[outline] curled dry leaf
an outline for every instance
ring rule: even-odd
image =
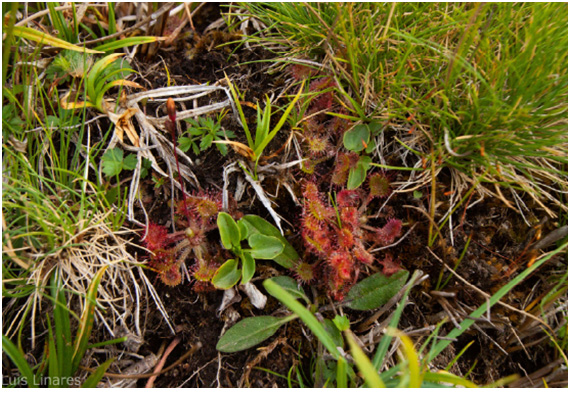
[[[110,112],[108,114],[110,119],[115,125],[115,133],[121,142],[123,142],[124,133],[126,133],[133,145],[133,146],[138,147],[140,146],[139,139],[138,135],[132,123],[131,119],[133,115],[138,111],[134,108],[129,108],[124,112],[120,115]]]

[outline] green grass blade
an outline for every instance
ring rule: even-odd
[[[18,348],[4,335],[2,335],[2,349],[16,366],[20,372],[22,376],[26,381],[27,386],[32,387],[38,387],[34,374],[31,368],[27,362],[24,356]]]
[[[247,138],[248,146],[253,149],[255,147],[254,142],[252,138],[251,133],[247,124],[247,121],[240,103],[240,98],[238,94],[236,89],[229,79],[227,75],[225,75],[227,83],[238,111],[239,116]]]
[[[290,103],[277,124],[274,128],[265,138],[260,144],[261,145],[255,147],[255,152],[257,156],[260,156],[264,149],[275,136],[279,131],[286,121],[289,114],[299,99],[304,88],[304,82],[296,95]]]
[[[14,26],[13,31],[14,35],[22,38],[36,42],[41,45],[41,44],[45,44],[60,48],[67,49],[73,51],[90,53],[97,54],[102,52],[98,51],[80,47],[69,43],[63,40],[54,37],[49,35],[27,27],[19,26]]]
[[[457,386],[461,386],[469,388],[477,388],[477,385],[472,382],[465,379],[444,371],[440,371],[435,373],[429,372],[424,374],[423,380],[428,382],[443,383],[448,383]]]
[[[81,388],[96,388],[99,382],[100,382],[108,368],[114,361],[115,359],[113,358],[106,361],[97,368],[97,370],[90,375],[81,386]]]
[[[97,299],[97,291],[102,278],[108,266],[104,266],[98,271],[92,281],[87,292],[84,311],[83,312],[74,344],[74,352],[72,362],[72,372],[74,373],[77,369],[87,349],[89,339],[93,327],[94,315]]]
[[[131,37],[108,43],[95,47],[94,46],[94,50],[104,52],[108,52],[127,47],[143,44],[156,42],[159,38],[152,36],[140,36],[138,37]]]
[[[337,362],[336,385],[337,388],[347,388],[347,387],[348,365],[346,360],[345,359],[341,357]]]
[[[53,311],[54,315],[55,335],[55,341],[60,375],[66,377],[72,375],[71,370],[71,359],[73,352],[72,346],[71,327],[69,313],[66,300],[64,295],[58,273],[55,273],[52,277],[52,296],[55,303]]]
[[[455,328],[446,336],[446,340],[439,341],[429,354],[428,359],[431,361],[436,357],[454,340],[467,330],[474,323],[476,319],[482,316],[488,309],[494,305],[511,290],[544,263],[557,254],[567,249],[568,245],[568,241],[561,246],[547,255],[542,259],[537,261],[530,267],[526,269],[504,286],[491,297],[488,302],[483,304],[477,309],[469,315],[470,316],[460,323],[460,328]]]
[[[114,344],[127,342],[128,338],[127,336],[119,338],[118,338],[89,345],[88,348],[89,349],[102,347]]]
[[[374,357],[372,362],[376,370],[380,370],[382,363],[387,352],[391,341],[392,340],[392,336],[386,333],[382,338],[379,343]],[[404,308],[407,297],[411,289],[420,273],[414,272],[409,282],[409,286],[406,290],[389,324],[389,328],[397,328],[398,323]]]
[[[116,33],[116,24],[115,7],[115,3],[113,2],[108,2],[107,8],[108,12],[108,34],[111,35],[115,33]]]
[[[352,356],[354,359],[358,368],[362,374],[363,377],[367,385],[372,388],[384,388],[385,386],[384,382],[381,379],[377,371],[371,362],[366,355],[358,345],[355,340],[350,330],[346,330],[345,333],[346,340],[347,340],[350,347]]]
[[[331,336],[327,333],[322,325],[312,313],[304,307],[284,289],[270,279],[266,279],[263,284],[268,293],[276,298],[301,318],[301,319],[311,330],[333,357],[338,360],[341,356]]]
[[[48,341],[47,354],[48,370],[50,386],[51,386],[53,380],[58,379],[64,380],[64,375],[61,371],[60,366],[60,362],[58,358],[58,353],[49,315],[46,316],[47,321],[48,331]]]

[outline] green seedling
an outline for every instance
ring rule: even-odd
[[[241,280],[242,285],[248,283],[254,275],[256,267],[255,259],[272,260],[288,269],[300,258],[293,248],[274,226],[260,217],[253,215],[246,215],[237,222],[228,214],[224,212],[220,212],[217,219],[217,223],[223,247],[232,252],[237,258],[227,260],[216,272],[212,280],[213,285],[220,289],[229,289]],[[249,248],[242,247],[242,241],[247,240]],[[241,263],[241,271],[239,268]]]
[[[134,69],[122,67],[121,62],[117,60],[124,54],[120,53],[115,53],[108,55],[94,63],[85,76],[85,87],[86,95],[88,100],[84,102],[68,100],[70,93],[63,97],[61,101],[62,107],[66,109],[80,109],[84,107],[93,107],[103,113],[107,114],[112,111],[112,106],[104,100],[105,94],[113,87],[125,85],[140,89],[144,88],[138,84],[124,79],[131,73],[135,73]]]
[[[179,148],[186,153],[191,147],[195,155],[199,155],[201,151],[204,151],[211,147],[213,142],[219,140],[236,137],[233,131],[225,130],[221,127],[221,121],[225,114],[223,113],[217,118],[217,122],[210,118],[205,118],[201,117],[196,120],[192,119],[186,119],[185,121],[190,124],[190,128],[186,132],[187,136],[182,136],[179,140]],[[222,143],[216,143],[216,146],[222,155],[227,155],[228,151],[227,146]]]
[[[105,153],[102,157],[102,161],[103,173],[109,177],[113,177],[119,175],[121,171],[126,170],[134,170],[137,164],[137,160],[136,156],[132,153],[124,157],[123,152],[120,148],[113,148]]]
[[[258,102],[257,107],[257,121],[255,135],[253,138],[240,102],[240,93],[226,75],[226,79],[236,106],[242,125],[246,134],[247,142],[247,146],[236,142],[224,141],[218,143],[229,143],[241,148],[254,163],[254,176],[257,180],[257,166],[263,152],[267,146],[273,139],[281,129],[287,120],[289,115],[303,92],[304,84],[302,84],[298,92],[283,113],[281,117],[273,129],[271,127],[272,105],[267,97],[265,106],[263,110]]]

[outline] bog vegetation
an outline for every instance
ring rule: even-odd
[[[552,3],[425,3],[231,3],[145,3],[3,3],[2,219],[3,377],[3,386],[126,386],[388,387],[567,386],[568,265],[567,260],[568,4]]]

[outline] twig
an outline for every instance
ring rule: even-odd
[[[160,372],[165,364],[166,360],[175,347],[179,344],[181,340],[180,336],[176,336],[165,351],[162,357],[159,362],[155,368],[154,372]],[[152,388],[157,377],[157,375],[154,375],[149,378],[145,387],[146,388]]]

